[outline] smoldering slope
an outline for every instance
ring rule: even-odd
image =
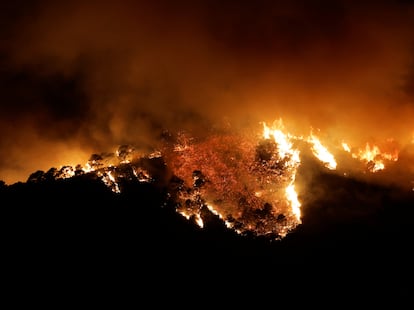
[[[404,168],[398,169],[398,173],[413,174],[412,148],[414,129],[412,122],[414,111],[413,21],[414,5],[408,1],[365,1],[351,4],[346,1],[290,1],[286,3],[271,1],[229,1],[158,1],[154,4],[149,1],[85,2],[56,3],[52,1],[33,1],[26,4],[4,4],[1,49],[1,107],[0,178],[9,183],[25,180],[32,171],[67,164],[85,163],[92,153],[115,150],[120,144],[132,144],[146,151],[157,147],[162,131],[166,129],[173,131],[187,130],[196,136],[207,135],[215,125],[229,124],[236,130],[256,127],[260,121],[270,122],[281,117],[290,129],[300,134],[308,133],[310,128],[317,128],[328,140],[362,144],[369,140],[379,141],[394,138],[405,152]]]

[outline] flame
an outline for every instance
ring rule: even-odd
[[[188,220],[189,220],[192,218],[194,218],[194,222],[201,228],[205,227],[204,226],[204,222],[199,213],[194,212],[193,213],[191,209],[177,209],[177,212]]]
[[[342,144],[341,144],[344,151],[348,152],[349,153],[351,152],[351,148],[349,146],[346,142],[342,142]]]
[[[328,151],[326,147],[324,147],[320,141],[316,136],[311,133],[307,140],[312,145],[311,149],[313,153],[327,168],[331,170],[335,170],[337,166],[337,163],[333,155]]]
[[[286,161],[286,166],[293,168],[291,179],[285,190],[286,194],[286,197],[290,203],[293,213],[299,222],[301,217],[300,208],[301,205],[298,199],[298,196],[295,190],[294,184],[296,176],[296,172],[297,168],[300,164],[300,151],[293,148],[293,144],[291,140],[294,136],[290,134],[283,132],[284,126],[281,118],[273,123],[273,127],[271,128],[266,125],[266,123],[263,123],[263,137],[266,139],[270,139],[272,135],[274,140],[278,145],[279,156],[283,159],[289,156],[290,160]]]
[[[294,213],[299,221],[301,214],[300,210],[301,204],[298,199],[298,196],[295,190],[295,186],[292,182],[292,184],[289,184],[286,188],[286,194],[287,198],[291,203],[293,215]]]
[[[102,179],[103,182],[116,193],[120,193],[121,192],[118,184],[114,176],[112,171],[108,171],[108,172],[101,175],[100,175]]]
[[[271,139],[272,135],[274,140],[278,145],[278,150],[280,157],[284,158],[289,155],[294,155],[295,159],[298,159],[298,151],[292,149],[292,143],[288,135],[283,132],[284,127],[283,123],[281,119],[275,121],[272,128],[268,127],[265,122],[263,125],[263,139]]]
[[[337,163],[332,153],[330,153],[326,147],[322,145],[320,139],[311,132],[307,139],[305,139],[301,136],[294,135],[283,131],[285,130],[282,119],[278,119],[280,120],[275,121],[271,129],[265,124],[264,124],[263,138],[268,139],[272,136],[279,146],[279,150],[280,156],[285,157],[287,154],[293,157],[292,163],[294,167],[298,163],[300,163],[300,157],[299,159],[300,152],[292,147],[294,141],[305,141],[311,144],[311,149],[314,156],[320,160],[328,169],[335,170],[337,166]]]
[[[395,149],[389,152],[381,151],[380,147],[374,144],[366,143],[365,147],[356,151],[356,152],[352,153],[352,157],[360,160],[366,163],[369,171],[373,172],[377,172],[381,170],[385,169],[385,161],[398,161],[398,149],[394,148]],[[388,142],[392,142],[391,140]]]
[[[214,214],[215,215],[219,217],[225,223],[226,227],[230,229],[234,228],[234,227],[233,223],[230,222],[225,219],[222,214],[221,214],[216,210],[215,210],[213,206],[209,204],[205,205],[207,206],[208,210]],[[236,232],[240,234],[242,232],[236,229]]]

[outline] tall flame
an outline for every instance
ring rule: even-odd
[[[341,144],[344,151],[348,152],[349,154],[351,151],[351,150],[349,146],[346,142],[342,142]]]
[[[287,166],[293,169],[290,180],[285,190],[287,198],[291,206],[293,214],[295,215],[298,221],[300,221],[301,214],[300,209],[301,204],[299,203],[297,192],[296,194],[294,183],[295,183],[297,167],[300,165],[300,151],[293,148],[293,144],[291,140],[293,136],[287,133],[283,133],[284,127],[282,119],[279,119],[273,123],[272,128],[268,127],[265,122],[263,125],[263,137],[266,139],[270,139],[272,136],[274,140],[277,143],[278,147],[279,156],[283,159],[289,159],[285,162]]]
[[[337,165],[337,163],[333,155],[328,151],[326,147],[324,147],[318,138],[312,133],[311,133],[307,141],[313,146],[311,148],[314,155],[323,163],[324,163],[327,168],[332,170],[336,169]]]
[[[265,122],[263,125],[263,139],[271,139],[272,136],[274,140],[278,145],[278,153],[281,158],[286,158],[287,156],[291,156],[292,160],[288,162],[294,166],[296,163],[300,162],[299,157],[299,150],[293,149],[293,145],[291,139],[291,135],[283,133],[284,127],[282,119],[279,119],[273,123],[272,128],[268,127]]]
[[[293,214],[297,217],[297,218],[299,221],[301,216],[301,212],[300,210],[301,204],[299,201],[298,196],[295,190],[295,186],[292,181],[292,183],[287,186],[285,192],[286,190],[286,195],[291,204]]]

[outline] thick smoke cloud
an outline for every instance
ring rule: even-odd
[[[355,143],[363,143],[370,139],[396,139],[403,149],[412,142],[414,131],[412,120],[414,115],[414,4],[409,1],[364,1],[353,4],[343,1],[231,1],[98,1],[94,2],[72,1],[64,4],[52,1],[35,1],[2,5],[0,59],[1,64],[0,121],[2,136],[0,143],[0,178],[8,182],[23,180],[33,171],[66,164],[84,163],[93,152],[112,151],[122,144],[132,144],[148,150],[156,145],[163,130],[190,130],[196,135],[204,134],[216,124],[227,122],[236,128],[255,126],[261,121],[270,122],[280,117],[299,132],[317,128],[333,140],[345,140]]]

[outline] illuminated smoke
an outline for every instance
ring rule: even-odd
[[[328,142],[344,141],[354,148],[357,157],[368,141],[382,142],[392,137],[403,147],[412,141],[414,110],[413,102],[414,68],[413,62],[414,8],[410,1],[283,1],[173,1],[122,1],[100,2],[71,1],[66,3],[37,0],[24,5],[10,1],[0,12],[4,26],[0,28],[3,39],[0,43],[1,81],[0,142],[0,178],[9,183],[22,180],[33,170],[63,165],[73,160],[85,162],[91,153],[114,148],[120,145],[140,145],[147,152],[158,146],[160,133],[165,127],[172,131],[187,130],[199,137],[221,118],[240,128],[262,121],[270,123],[280,115],[295,135],[308,134],[308,128],[318,128],[330,138]],[[326,140],[318,136],[324,147],[335,156],[335,151]],[[374,169],[382,167],[378,162]]]

